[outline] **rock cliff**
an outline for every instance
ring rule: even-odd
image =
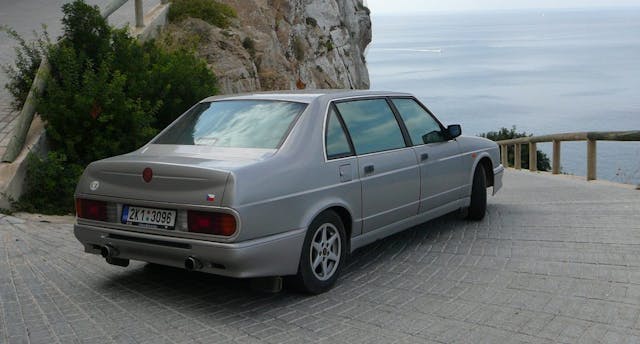
[[[229,28],[221,29],[198,19],[188,19],[177,24],[172,24],[166,29],[174,41],[195,41],[196,52],[204,58],[217,75],[221,93],[234,93],[261,90],[272,90],[330,88],[352,88],[365,89],[369,87],[369,78],[364,55],[365,49],[371,40],[371,23],[368,9],[362,5],[361,0],[217,0],[234,8],[237,12],[237,17]]]

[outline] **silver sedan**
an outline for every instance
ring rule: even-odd
[[[334,285],[349,254],[360,247],[447,213],[461,210],[469,220],[480,220],[485,216],[488,186],[495,192],[501,187],[503,170],[497,144],[484,138],[461,136],[460,125],[443,126],[426,107],[410,94],[366,91],[317,91],[313,93],[261,93],[207,98],[194,106],[142,148],[130,153],[94,162],[85,169],[76,189],[77,222],[74,228],[75,235],[88,253],[100,254],[111,264],[127,266],[131,259],[234,277],[288,276],[298,286],[309,293],[322,293]]]

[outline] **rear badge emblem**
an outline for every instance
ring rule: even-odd
[[[99,181],[92,181],[90,184],[90,190],[92,191],[96,191],[99,187],[99,183],[100,185]]]
[[[206,200],[210,202],[216,201],[215,200],[215,195],[213,194],[207,194]]]
[[[147,167],[147,168],[144,169],[142,175],[144,181],[148,183],[152,180],[153,176],[153,172],[152,169]]]

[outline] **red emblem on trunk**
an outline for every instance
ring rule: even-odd
[[[152,169],[147,167],[147,168],[144,169],[142,175],[144,181],[148,183],[152,180],[153,174],[153,173]]]

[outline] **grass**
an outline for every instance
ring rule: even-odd
[[[213,0],[173,0],[168,15],[168,19],[172,22],[177,22],[187,18],[198,18],[203,20],[212,25],[222,28],[226,28],[230,26],[232,19],[237,17],[237,14],[235,10],[229,6]]]

